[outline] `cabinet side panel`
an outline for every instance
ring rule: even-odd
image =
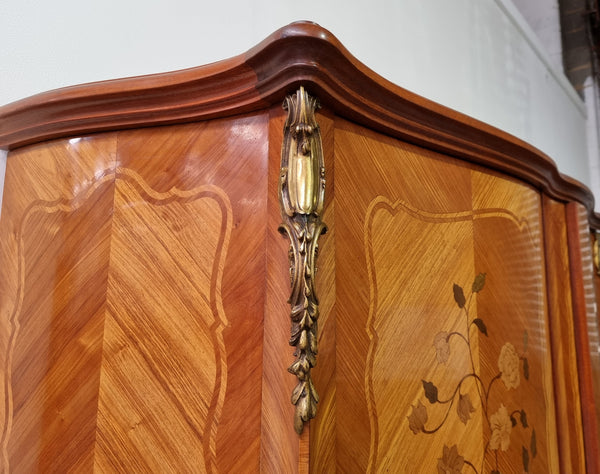
[[[4,403],[1,408],[2,442],[1,455],[3,472],[25,473],[92,472],[93,464],[97,404],[105,308],[114,182],[115,135],[109,134],[42,144],[11,153],[8,161],[4,206],[0,228],[0,309],[1,317],[0,338],[1,378]]]
[[[115,211],[111,248],[107,317],[99,400],[98,450],[95,462],[96,472],[249,473],[259,472],[261,377],[266,190],[266,117],[257,115],[204,123],[120,133],[116,177]]]
[[[583,431],[585,447],[586,473],[600,473],[600,455],[594,393],[598,386],[598,381],[594,379],[594,375],[592,363],[594,359],[591,354],[590,337],[597,337],[597,325],[594,306],[595,302],[592,274],[592,257],[586,211],[584,207],[576,203],[568,203],[566,207],[566,217],[570,268],[571,286],[573,298],[573,309],[574,329],[579,377],[579,384],[583,422]]]
[[[585,472],[585,458],[583,442],[583,432],[581,414],[581,405],[575,343],[574,325],[571,287],[565,281],[566,276],[570,275],[565,208],[565,205],[546,197],[543,202],[544,210],[544,235],[546,259],[549,319],[554,377],[554,389],[556,404],[556,418],[561,472]]]
[[[327,234],[319,239],[319,254],[317,263],[316,288],[319,301],[320,314],[318,324],[318,349],[317,364],[311,373],[320,398],[316,418],[310,421],[310,472],[336,474],[336,421],[337,417],[336,392],[336,329],[335,306],[336,289],[335,285],[336,273],[335,261],[336,251],[336,240],[334,198],[335,181],[334,158],[334,121],[332,117],[320,113],[317,118],[321,129],[326,175],[325,209],[323,215],[323,220],[328,228]]]

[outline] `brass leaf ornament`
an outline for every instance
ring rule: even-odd
[[[298,378],[298,383],[291,394],[291,401],[295,405],[294,428],[298,434],[302,433],[305,422],[315,417],[319,398],[311,378],[311,369],[316,365],[317,345],[317,325],[319,313],[319,305],[314,286],[319,236],[326,232],[326,226],[321,220],[324,203],[325,173],[320,131],[315,118],[315,112],[319,102],[300,87],[296,94],[286,97],[283,108],[289,112],[284,129],[279,186],[279,196],[282,219],[279,231],[287,235],[290,241],[289,255],[291,290],[289,301],[291,308],[291,332],[290,345],[295,347],[295,361],[287,370]]]

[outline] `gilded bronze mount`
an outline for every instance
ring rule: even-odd
[[[297,376],[298,382],[292,393],[291,402],[295,405],[294,428],[298,434],[302,433],[305,422],[315,417],[319,398],[311,378],[311,370],[316,364],[319,305],[314,286],[319,236],[327,231],[326,225],[320,220],[324,205],[325,173],[320,130],[315,118],[315,111],[319,106],[317,100],[300,87],[296,94],[286,97],[283,107],[289,112],[284,128],[279,185],[279,196],[282,220],[279,231],[290,238],[289,254],[291,293],[288,301],[291,307],[291,337],[289,343],[296,348],[294,354],[296,359],[287,371]]]

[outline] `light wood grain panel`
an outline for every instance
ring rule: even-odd
[[[5,378],[8,408],[4,422],[4,462],[16,472],[91,472],[93,462],[98,472],[259,472],[262,348],[265,269],[267,116],[257,115],[201,124],[124,133],[112,135],[61,142],[54,149],[41,146],[19,158],[19,153],[12,153],[6,188],[11,195],[2,217],[3,259],[15,277],[2,280],[3,312],[12,312],[4,332]],[[27,286],[19,285],[21,273],[26,284],[32,279],[45,287],[20,301]],[[13,351],[22,376],[16,382],[10,375]],[[105,306],[110,251],[111,261],[109,305]],[[25,265],[19,265],[19,244],[26,250]],[[31,234],[31,241],[22,242],[24,233]],[[23,340],[16,336],[19,329],[28,337]],[[50,244],[44,241],[44,232],[51,234]],[[61,303],[48,307],[50,297]],[[12,409],[13,390],[18,409]],[[21,307],[28,311],[21,321]],[[78,347],[85,345],[85,358]]]
[[[118,174],[115,202],[114,227],[111,248],[111,264],[99,409],[99,449],[95,461],[98,472],[113,472],[124,467],[131,472],[216,472],[216,427],[219,423],[227,380],[227,362],[222,333],[228,322],[221,303],[221,282],[223,263],[229,244],[232,222],[231,209],[227,197],[219,188],[201,187],[182,193],[175,192],[161,194],[151,191],[134,173]]]
[[[263,288],[264,282],[264,239],[266,203],[266,118],[259,115],[187,126],[120,133],[109,291],[109,311],[104,343],[105,353],[101,381],[96,469],[100,472],[171,472],[246,473],[259,471]]]
[[[530,188],[442,156],[391,140],[342,121],[336,121],[335,139],[336,265],[336,380],[337,468],[339,472],[430,472],[459,463],[475,472],[522,472],[525,467],[555,472],[558,468],[554,420],[554,406],[547,326],[543,256],[541,245],[541,208],[539,195]],[[506,386],[500,366],[508,358],[513,365],[510,370],[521,379]],[[509,426],[502,432],[497,424],[508,420]],[[511,356],[499,355],[508,350]]]
[[[335,261],[336,251],[335,210],[334,200],[335,178],[334,155],[334,119],[325,112],[316,115],[321,130],[326,176],[325,206],[323,220],[328,226],[327,234],[319,238],[319,255],[317,263],[316,289],[319,300],[318,347],[317,365],[312,371],[312,377],[320,397],[317,417],[310,422],[310,472],[325,472],[329,474],[336,474],[336,430],[338,413],[336,407],[336,328],[335,307],[336,289],[335,285],[336,273]]]
[[[410,226],[413,209],[404,205],[412,201],[433,213],[458,213],[470,204],[469,170],[459,167],[450,184],[446,179],[448,170],[443,160],[434,159],[428,163],[413,152],[397,149],[395,141],[360,129],[341,121],[335,132],[336,206],[336,265],[338,276],[336,283],[337,397],[338,452],[337,459],[339,472],[377,472],[388,468],[402,472],[416,467],[394,458],[408,451],[397,449],[392,428],[394,421],[404,424],[414,398],[421,389],[408,375],[395,378],[391,375],[395,370],[411,370],[405,358],[419,359],[422,355],[413,342],[419,339],[413,328],[397,327],[406,324],[415,324],[426,330],[419,317],[422,310],[413,307],[411,291],[405,292],[405,309],[411,313],[408,317],[380,318],[377,314],[403,311],[403,304],[390,293],[406,286],[416,292],[420,284],[436,286],[426,278],[419,279],[419,271],[427,272],[427,266],[411,265],[406,260],[405,252],[408,246],[421,240],[431,248],[415,252],[422,257],[425,250],[432,255],[453,236],[439,231],[430,239],[423,239],[428,231]],[[384,288],[386,294],[373,294],[372,278],[382,279],[382,275],[370,269],[375,258],[387,276],[396,269],[404,274],[393,277],[402,283]],[[395,388],[407,402],[399,409],[394,409],[395,396],[388,398]],[[395,344],[394,337],[407,338],[409,350],[400,350],[401,344]],[[399,380],[412,385],[410,390],[393,385]],[[394,324],[381,339],[382,324]],[[424,190],[439,189],[429,201]],[[395,359],[391,364],[384,360],[392,351]],[[427,298],[423,302],[424,306],[437,304]],[[431,271],[432,278],[437,279],[438,271]],[[457,193],[456,199],[450,199],[455,188]],[[372,242],[375,253],[368,249]],[[439,260],[437,268],[445,263]],[[393,220],[399,214],[401,220]]]
[[[275,474],[282,472],[293,474],[299,473],[308,465],[307,458],[300,461],[301,443],[305,452],[309,441],[310,427],[306,425],[302,434],[298,437],[293,427],[294,406],[290,400],[296,381],[294,376],[286,371],[293,361],[293,350],[289,345],[291,321],[289,316],[290,310],[287,300],[290,292],[289,262],[288,257],[289,241],[277,231],[281,221],[278,196],[278,185],[281,161],[281,147],[285,117],[284,110],[280,106],[270,109],[269,132],[270,139],[269,162],[267,237],[266,272],[268,276],[265,297],[263,363],[262,386],[261,472],[265,474]]]
[[[11,154],[8,164],[0,234],[0,266],[3,270],[0,288],[2,382],[4,403],[2,407],[2,472],[42,473],[65,472],[91,472],[94,452],[97,396],[99,382],[111,222],[116,141],[114,134],[100,137],[65,140],[21,150]]]
[[[462,394],[469,394],[476,408],[477,384],[464,376],[479,368],[476,356],[474,369],[460,339],[449,340],[453,358],[446,364],[437,364],[434,340],[440,332],[466,334],[464,316],[452,307],[452,283],[463,285],[473,280],[473,230],[470,215],[433,214],[424,219],[423,211],[376,202],[368,217],[369,231],[365,233],[366,250],[369,254],[370,285],[372,292],[367,330],[371,338],[366,376],[368,387],[367,398],[371,415],[372,432],[369,471],[375,473],[387,469],[397,469],[401,472],[409,472],[417,466],[426,471],[434,470],[445,440],[451,439],[453,444],[464,446],[460,454],[475,464],[483,447],[471,433],[481,433],[481,410],[476,411],[468,425],[464,424],[455,416],[445,418],[451,404],[430,406],[423,396],[422,380],[435,384],[439,390],[439,398],[451,400],[453,391],[459,386]],[[428,423],[425,429],[434,430],[440,426],[434,438],[417,440],[409,428],[413,408],[427,403]],[[397,443],[410,443],[410,455],[397,449]],[[471,333],[470,345],[475,355],[478,349],[476,334]],[[435,256],[435,260],[426,261],[425,255]],[[447,249],[440,255],[442,246]]]
[[[503,374],[488,388],[487,417],[489,421],[503,405],[516,422],[510,431],[509,445],[487,455],[485,471],[520,472],[527,467],[530,472],[559,472],[557,448],[553,379],[547,309],[542,223],[541,196],[534,190],[518,182],[487,172],[473,171],[473,199],[476,216],[474,222],[475,272],[486,272],[486,288],[477,295],[477,315],[485,322],[488,337],[480,337],[481,376],[485,380],[492,380],[500,374],[505,366],[502,361],[510,348],[518,358],[513,359],[519,364],[510,379]],[[483,432],[493,440],[493,421]]]

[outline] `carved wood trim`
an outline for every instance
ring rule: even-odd
[[[0,107],[0,148],[10,149],[48,139],[111,130],[197,121],[250,112],[276,104],[302,84],[310,89],[335,114],[403,140],[500,171],[524,181],[557,200],[581,202],[587,209],[591,227],[600,228],[600,215],[593,213],[594,198],[591,192],[580,183],[559,173],[553,161],[542,152],[509,134],[411,93],[383,79],[352,56],[330,32],[313,23],[299,22],[282,28],[245,54],[210,65],[174,72],[74,86],[44,93]]]

